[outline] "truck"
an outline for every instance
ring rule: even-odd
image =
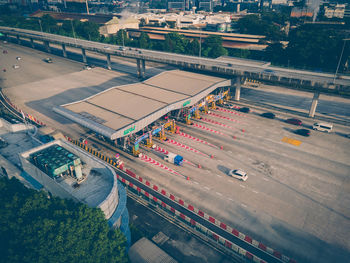
[[[183,157],[179,155],[172,153],[169,152],[164,158],[164,160],[174,164],[180,166],[183,164]]]

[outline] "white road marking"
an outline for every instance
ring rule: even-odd
[[[223,177],[221,175],[217,174],[216,175],[216,176],[221,177]]]
[[[268,179],[264,178],[263,179],[263,180],[268,181],[270,181]]]
[[[245,188],[245,186],[241,184],[239,185],[243,188]]]
[[[241,202],[241,206],[246,207],[248,206],[246,205],[242,203]]]
[[[258,191],[254,190],[252,191],[257,194],[258,194]]]
[[[216,192],[217,195],[222,196],[222,194],[218,192]]]
[[[198,185],[199,183],[195,181],[192,182]]]
[[[222,160],[218,160],[218,162],[224,162]]]
[[[206,186],[205,185],[204,189],[209,190],[210,190],[210,188]]]
[[[235,201],[233,199],[229,198],[227,199],[230,201]]]
[[[228,153],[232,153],[232,151],[227,151]]]
[[[207,174],[208,173],[212,172],[210,170],[206,170]]]

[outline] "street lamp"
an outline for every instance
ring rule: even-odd
[[[74,36],[75,45],[77,45],[76,37],[73,25],[72,20],[70,20],[72,28],[73,38]]]
[[[341,61],[344,51],[346,43],[346,41],[350,40],[350,38],[346,39],[343,39],[344,42],[343,45],[341,53],[337,66],[333,81],[333,85],[335,82],[335,80],[337,76]]]
[[[200,35],[199,48],[199,57],[201,57],[201,29],[200,31]]]
[[[41,23],[41,19],[39,18],[38,22],[39,22],[41,33],[43,34],[42,24]]]

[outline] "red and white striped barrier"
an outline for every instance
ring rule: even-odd
[[[200,128],[204,130],[205,130],[218,134],[226,136],[230,136],[226,134],[219,131],[217,131],[202,125],[194,123],[193,126],[196,127]]]
[[[246,115],[244,114],[238,113],[234,111],[233,111],[223,108],[218,107],[216,110],[223,112],[226,112],[240,116],[246,117]],[[238,109],[241,107],[237,107],[237,106],[234,108]]]
[[[190,204],[160,188],[156,185],[149,182],[131,171],[126,169],[126,173],[145,185],[182,206],[186,209],[200,216],[209,222],[216,225],[227,232],[264,251],[287,263],[296,263],[296,261],[261,243],[244,234],[209,215]],[[122,181],[122,182],[145,196],[150,200],[157,203],[174,215],[180,218],[203,232],[208,234],[212,239],[230,249],[246,257],[254,262],[266,263],[265,261],[232,243],[232,242],[218,235],[202,225],[160,200],[149,193],[126,180],[117,174],[118,179]]]
[[[210,146],[218,149],[219,147],[208,142],[203,140],[190,135],[182,132],[180,132],[179,135],[183,137],[191,139],[196,141]]]
[[[205,118],[200,119],[206,122],[214,124],[227,128],[234,130],[236,130],[240,131],[240,129],[238,129],[238,128],[227,125],[213,120]]]
[[[185,149],[196,153],[206,157],[210,157],[210,156],[201,152],[200,151],[188,146],[174,140],[170,139],[169,138],[166,142],[170,143],[177,146],[181,147]]]
[[[238,123],[242,123],[242,122],[235,119],[234,119],[227,117],[214,113],[210,112],[212,113],[209,113],[209,115],[215,116],[215,117],[228,120],[234,122]]]
[[[142,153],[141,160],[146,162],[149,163],[153,164],[159,167],[172,173],[183,177],[186,177],[184,176],[170,168],[151,158],[144,154],[143,155]]]
[[[158,146],[155,148],[153,149],[155,150],[162,153],[166,155],[167,154],[170,152]],[[184,163],[186,163],[192,165],[196,167],[197,166],[193,163],[185,159],[183,159]]]

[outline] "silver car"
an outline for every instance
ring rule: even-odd
[[[236,178],[240,180],[245,181],[249,178],[248,177],[247,173],[242,170],[238,169],[233,169],[235,170],[230,170],[228,174],[230,176]]]

